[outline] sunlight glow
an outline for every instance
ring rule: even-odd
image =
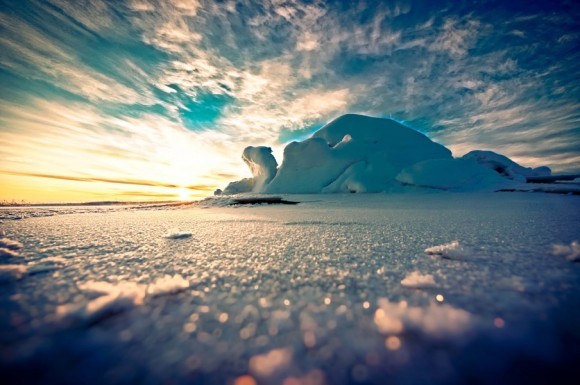
[[[179,200],[184,201],[190,200],[191,199],[189,190],[185,188],[181,188],[178,190],[178,194]]]

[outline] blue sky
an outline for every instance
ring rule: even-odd
[[[0,179],[13,187],[14,199],[41,190],[48,195],[67,190],[71,199],[138,196],[171,196],[165,189],[174,185],[200,196],[246,172],[239,158],[246,145],[272,145],[279,162],[284,142],[303,138],[329,120],[347,112],[397,118],[450,148],[457,157],[475,148],[498,151],[527,166],[549,165],[556,171],[580,171],[580,3],[573,1],[266,1],[138,0],[116,1],[94,0],[0,0]],[[124,185],[122,180],[158,182],[159,190],[135,190],[136,184]],[[70,183],[64,186],[40,174],[60,177]]]

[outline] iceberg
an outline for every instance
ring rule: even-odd
[[[270,147],[248,147],[244,150],[242,158],[252,172],[252,177],[232,182],[223,190],[224,195],[247,193],[285,194],[351,193],[369,193],[398,191],[409,186],[413,188],[426,188],[450,191],[495,191],[512,188],[516,183],[526,183],[527,177],[551,175],[548,167],[526,168],[504,156],[491,151],[473,151],[460,158],[453,158],[451,151],[444,146],[433,141],[425,135],[394,120],[353,114],[346,114],[332,121],[304,141],[289,143],[284,150],[282,163],[279,167]],[[218,189],[215,194],[219,196],[223,192]]]

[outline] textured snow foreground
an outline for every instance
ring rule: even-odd
[[[512,193],[480,194],[404,194],[291,196],[299,206],[226,206],[218,199],[186,207],[127,210],[65,210],[40,218],[31,207],[22,220],[2,220],[0,238],[5,251],[0,260],[0,375],[3,383],[132,384],[339,384],[558,383],[575,374],[580,363],[580,266],[577,261],[580,220],[580,200],[575,196]]]

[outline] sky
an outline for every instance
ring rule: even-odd
[[[195,199],[211,194],[215,189],[250,174],[240,158],[246,145],[271,145],[280,164],[285,143],[305,138],[332,119],[346,113],[359,113],[380,117],[392,117],[446,145],[456,157],[475,149],[494,150],[526,166],[548,165],[556,172],[580,171],[580,3],[576,1],[313,1],[95,0],[0,0],[0,200],[35,202],[129,201]]]

